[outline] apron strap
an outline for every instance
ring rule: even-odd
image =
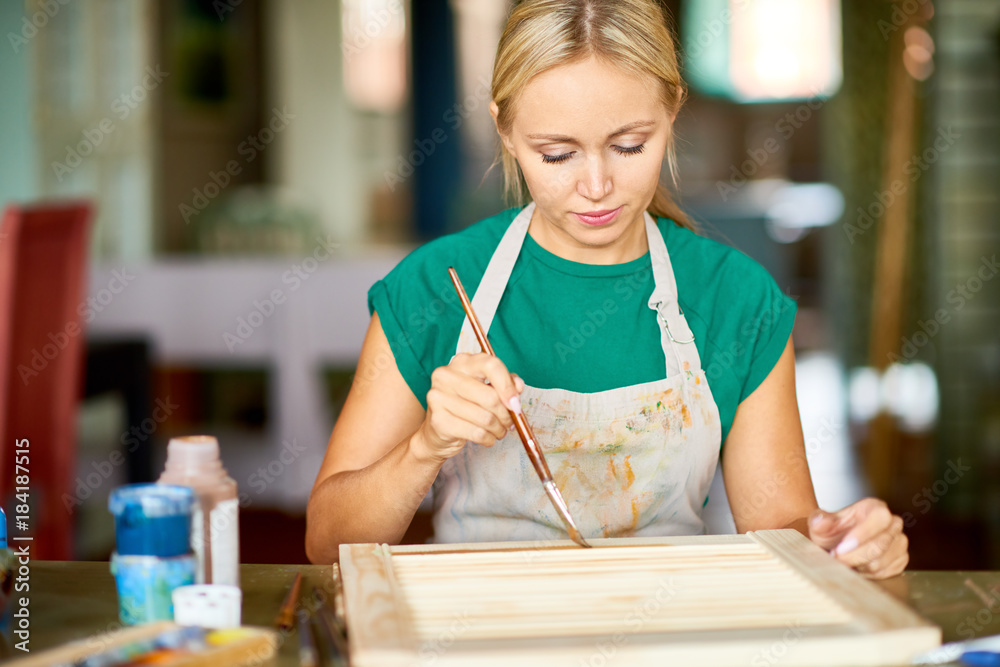
[[[519,255],[535,208],[535,202],[530,202],[514,219],[501,239],[471,300],[473,309],[480,321],[485,333],[488,333],[499,304]],[[483,352],[467,316],[465,317],[459,337],[456,354],[462,353],[475,354]]]
[[[645,211],[644,219],[655,286],[647,305],[656,312],[660,327],[661,344],[666,362],[666,378],[681,372],[687,363],[687,370],[695,374],[700,368],[700,361],[693,335],[679,306],[675,279],[666,245],[651,215]],[[472,304],[484,329],[488,333],[525,239],[536,204],[531,201],[514,219],[501,239],[472,298]],[[465,317],[456,347],[456,353],[476,354],[482,352],[469,320]]]
[[[676,283],[671,261],[664,240],[651,215],[646,211],[644,215],[654,281],[654,288],[647,305],[657,313],[657,318],[660,325],[660,336],[666,362],[667,378],[684,370],[696,373],[700,370],[700,359],[695,342],[695,338],[679,305]]]

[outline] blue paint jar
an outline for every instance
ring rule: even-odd
[[[190,532],[195,495],[190,487],[156,484],[135,484],[116,488],[109,497],[109,509],[115,518],[116,552],[122,556],[155,556],[167,558],[185,555],[191,552]]]
[[[163,620],[173,620],[172,592],[175,588],[194,584],[197,561],[193,554],[164,558],[153,556],[122,555],[113,553],[111,563],[111,571],[115,578],[119,602],[119,617],[125,625],[134,625]]]

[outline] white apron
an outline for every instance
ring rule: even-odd
[[[702,512],[718,462],[721,438],[720,416],[705,376],[691,331],[678,305],[676,284],[665,243],[651,216],[645,212],[645,224],[655,286],[647,305],[658,313],[666,379],[594,393],[526,387],[521,395],[523,409],[570,511],[585,538],[704,534]],[[490,448],[471,443],[444,464],[433,486],[435,540],[442,542],[466,542],[565,539],[564,527],[549,501],[515,431]],[[525,207],[508,228],[493,255],[471,303],[487,333],[522,246],[535,207],[534,202]],[[466,317],[455,353],[478,353],[482,351]]]

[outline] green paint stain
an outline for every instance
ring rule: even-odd
[[[624,441],[619,441],[604,446],[600,448],[599,452],[605,454],[618,454],[623,449]]]

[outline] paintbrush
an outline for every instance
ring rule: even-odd
[[[275,627],[279,630],[287,632],[291,630],[295,623],[294,615],[298,601],[301,582],[301,573],[296,573],[292,586],[282,605],[274,622]]]
[[[329,660],[337,667],[349,664],[348,657],[349,653],[346,636],[346,629],[341,621],[331,609],[322,593],[314,586],[312,590],[316,607],[316,613],[315,618],[326,640],[325,645]]]
[[[542,482],[545,491],[565,526],[570,538],[582,547],[590,547],[581,534],[572,518],[567,505],[553,479],[545,458],[523,413],[508,409],[526,452]],[[492,356],[496,355],[472,308],[471,302],[454,268],[449,266],[448,272],[461,301],[464,310],[472,326],[478,341],[484,352]]]
[[[299,661],[300,667],[318,667],[318,655],[316,645],[311,632],[308,616],[304,615],[299,615],[298,620],[299,648]]]

